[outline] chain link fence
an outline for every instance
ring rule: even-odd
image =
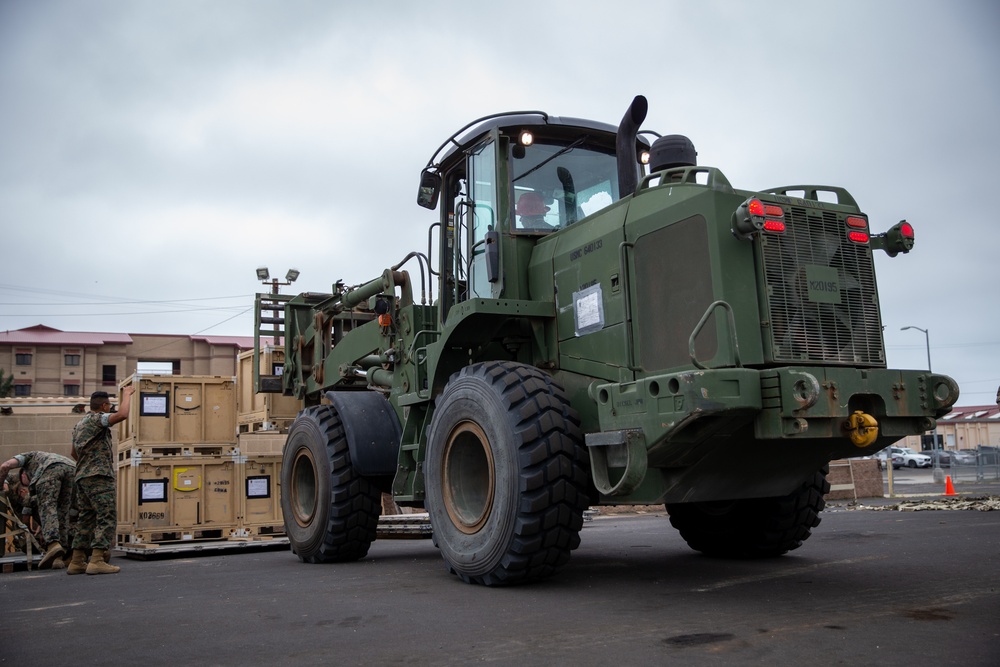
[[[992,446],[981,446],[973,449],[939,452],[934,452],[931,456],[940,456],[940,466],[952,479],[953,483],[966,482],[995,481],[1000,480],[1000,448]]]

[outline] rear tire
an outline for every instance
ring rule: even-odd
[[[588,506],[586,461],[578,419],[562,389],[548,375],[532,367],[510,362],[491,362],[469,366],[452,376],[437,403],[429,430],[426,466],[426,504],[433,528],[433,537],[451,571],[470,584],[507,585],[548,577],[568,562],[571,550],[579,546],[583,512]]]
[[[352,465],[342,421],[333,406],[322,405],[307,408],[300,413],[290,427],[283,454],[281,480],[282,485],[281,502],[285,528],[293,551],[305,563],[354,561],[364,557],[375,539],[381,507],[381,492],[372,482],[358,474]]]
[[[708,556],[746,559],[778,556],[801,546],[821,520],[819,514],[825,506],[824,496],[829,490],[830,486],[826,479],[828,468],[824,466],[792,493],[783,497],[710,502],[670,504],[666,506],[671,522],[691,548]]]

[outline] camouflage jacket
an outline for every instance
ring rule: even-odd
[[[13,457],[27,474],[29,479],[29,488],[33,488],[39,478],[46,469],[55,464],[62,464],[75,467],[76,463],[67,457],[49,452],[36,451],[18,454]]]
[[[111,429],[108,423],[109,413],[101,413],[91,412],[78,422],[73,431],[73,446],[77,459],[76,480],[93,476],[115,477],[115,464],[114,449]]]

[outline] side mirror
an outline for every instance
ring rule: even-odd
[[[417,202],[420,206],[434,211],[436,207],[442,184],[442,178],[437,172],[431,171],[429,167],[424,169],[421,173]]]

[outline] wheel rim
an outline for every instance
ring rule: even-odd
[[[317,502],[317,481],[315,471],[315,462],[309,449],[303,448],[296,453],[292,466],[291,481],[291,508],[294,518],[299,525],[305,527],[310,524],[316,512]]]
[[[485,525],[492,509],[495,479],[494,462],[487,438],[480,425],[466,421],[458,424],[452,431],[446,443],[443,459],[443,501],[450,519],[457,529],[466,534],[476,533]]]

